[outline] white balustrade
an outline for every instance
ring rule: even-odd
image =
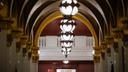
[[[60,42],[59,38],[60,39],[59,37],[55,36],[43,36],[45,37],[40,37],[39,40],[40,56],[40,58],[38,59],[43,60],[63,60],[64,58],[64,57],[61,52]],[[90,36],[75,36],[74,43],[72,50],[69,55],[68,58],[70,60],[93,60],[93,54],[92,54],[94,43],[94,38]]]

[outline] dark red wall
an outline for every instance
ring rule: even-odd
[[[56,72],[54,71],[58,68],[74,68],[78,71],[76,72],[94,72],[94,65],[93,61],[72,61],[68,64],[64,64],[60,61],[40,61],[39,64],[38,68],[38,72],[48,72],[49,69],[49,71],[52,70],[54,72]]]

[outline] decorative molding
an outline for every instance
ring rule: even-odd
[[[123,38],[123,30],[120,28],[113,28],[112,30],[113,34],[112,35],[114,39],[114,41],[118,42],[118,40]]]
[[[7,19],[2,19],[4,18],[0,19],[0,29],[5,30],[11,29],[12,28],[13,20]]]
[[[28,36],[27,35],[23,35],[20,37],[21,47],[25,48],[27,44]]]
[[[33,46],[31,53],[32,51],[32,62],[34,63],[38,63],[39,58],[39,54],[38,53],[39,47],[37,47]]]
[[[100,55],[101,53],[101,47],[99,46],[95,47],[92,48],[95,50],[95,54],[93,55]]]
[[[37,54],[32,54],[32,62],[34,63],[38,63],[39,59],[39,55]]]
[[[120,22],[122,26],[121,27],[123,31],[123,35],[124,33],[122,40],[125,47],[128,48],[128,17],[123,17],[125,18],[121,18],[120,21]]]
[[[120,21],[120,28],[123,30],[124,34],[128,34],[128,17],[123,17],[125,18],[121,18]]]
[[[100,63],[100,55],[94,55],[94,63]]]
[[[16,27],[12,29],[11,33],[13,38],[20,38],[21,37],[23,33],[23,29],[22,28],[18,28]]]
[[[101,41],[101,46],[100,46],[102,50],[102,51],[100,52],[105,53],[108,47],[107,48],[107,44],[104,40],[102,43]]]
[[[32,54],[36,54],[34,55],[38,54],[38,48],[32,48]]]
[[[113,36],[105,36],[105,41],[107,45],[110,45],[114,43],[114,39]]]
[[[32,46],[32,44],[29,40],[26,44],[27,51],[31,50]]]

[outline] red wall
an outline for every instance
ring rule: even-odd
[[[58,68],[74,68],[78,71],[76,72],[94,72],[94,65],[93,61],[72,61],[68,64],[64,64],[60,61],[40,61],[39,64],[38,68],[38,72],[49,72],[47,71],[52,72],[56,72],[54,71]]]

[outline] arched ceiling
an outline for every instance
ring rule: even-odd
[[[86,18],[88,19],[91,24],[91,25],[95,31],[96,34],[98,38],[103,39],[105,34],[106,35],[109,34],[110,26],[115,27],[116,27],[117,23],[116,23],[117,18],[120,17],[128,16],[128,1],[126,0],[78,0],[78,1],[80,5],[79,10],[79,14],[80,14]],[[59,11],[59,5],[61,0],[19,0],[5,0],[7,1],[10,8],[9,9],[9,16],[14,17],[16,17],[18,20],[18,25],[19,27],[23,27],[25,29],[25,33],[26,33],[31,36],[31,32],[32,34],[36,34],[37,31],[43,21],[50,15],[55,12]],[[79,20],[78,22],[80,22]],[[55,20],[56,22],[56,19]],[[86,30],[86,27],[85,28]]]

